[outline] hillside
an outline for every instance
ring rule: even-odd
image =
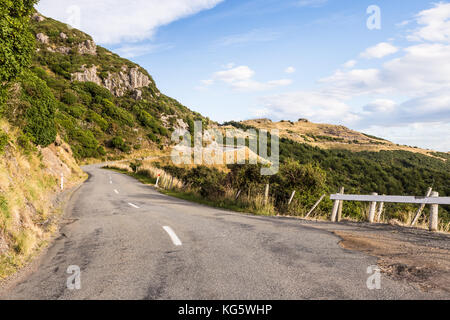
[[[65,141],[71,145],[75,157],[79,160],[90,158],[117,158],[141,150],[161,149],[169,144],[171,132],[177,128],[190,128],[194,120],[201,119],[207,124],[209,120],[183,106],[175,100],[161,93],[149,73],[138,65],[115,54],[96,44],[90,36],[67,25],[35,13],[32,18],[31,28],[36,41],[36,51],[34,55],[31,70],[20,82],[21,89],[11,93],[18,101],[10,100],[7,117],[15,124],[26,128],[27,123],[21,123],[23,117],[12,104],[17,105],[26,101],[28,96],[34,92],[28,87],[35,87],[37,83],[48,88],[54,97],[54,119],[57,131]]]
[[[296,122],[287,121],[275,122],[268,119],[254,119],[240,122],[243,126],[249,126],[261,129],[271,130],[276,129],[280,131],[280,136],[298,142],[326,149],[343,149],[353,151],[373,151],[377,152],[382,150],[389,151],[398,150],[445,158],[443,155],[438,155],[432,151],[410,146],[399,145],[384,139],[352,130],[343,126],[328,124],[321,124],[313,123],[305,119],[300,119]]]

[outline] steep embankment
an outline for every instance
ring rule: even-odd
[[[1,119],[0,126],[0,261],[0,279],[12,274],[25,263],[43,246],[57,226],[57,222],[61,212],[56,200],[60,190],[60,175],[64,175],[64,188],[69,189],[82,181],[85,175],[78,166],[68,145],[57,138],[56,142],[44,148],[32,145],[23,135],[20,129],[12,127],[5,121]]]

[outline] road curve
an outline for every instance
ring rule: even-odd
[[[91,176],[74,195],[67,209],[65,220],[69,222],[61,228],[60,234],[42,258],[37,270],[18,282],[14,287],[2,294],[1,299],[276,299],[431,299],[432,295],[417,290],[405,283],[381,276],[381,290],[369,290],[366,284],[368,267],[376,264],[377,259],[364,254],[343,249],[338,244],[340,239],[326,231],[316,229],[292,219],[249,216],[211,208],[166,196],[128,176],[102,169],[97,164],[83,168]],[[78,266],[80,270],[80,289],[69,290],[67,284],[68,266]]]

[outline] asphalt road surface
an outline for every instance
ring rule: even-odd
[[[61,229],[61,233],[41,259],[38,267],[1,296],[2,299],[276,299],[434,299],[433,293],[425,293],[415,289],[407,283],[395,281],[382,275],[379,290],[369,290],[366,283],[369,276],[366,269],[377,262],[376,258],[354,251],[342,249],[338,243],[340,239],[326,231],[313,228],[297,220],[272,217],[249,216],[199,205],[166,196],[128,176],[102,169],[97,164],[83,168],[91,176],[72,197],[65,216],[66,223]],[[70,290],[67,285],[69,265],[80,269],[79,289]],[[69,281],[73,288],[75,281]]]

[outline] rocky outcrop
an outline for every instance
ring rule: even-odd
[[[78,53],[81,54],[85,54],[96,55],[97,53],[97,47],[94,41],[90,40],[85,40],[85,41],[79,44],[78,47]]]
[[[129,68],[124,65],[119,73],[107,73],[107,77],[101,78],[98,75],[98,69],[95,65],[89,68],[83,65],[82,70],[83,71],[72,74],[72,81],[93,82],[106,88],[115,96],[120,97],[124,95],[128,91],[132,91],[134,99],[138,100],[142,99],[142,91],[137,89],[149,86],[151,82],[150,78],[140,71],[139,67]]]
[[[34,13],[32,17],[33,20],[39,22],[41,22],[45,20],[45,18],[39,14],[38,13]]]
[[[36,35],[36,39],[40,42],[44,44],[48,44],[49,42],[49,37],[43,33],[39,33]]]
[[[72,81],[89,82],[93,82],[99,85],[103,85],[102,80],[98,75],[97,72],[97,67],[95,66],[89,67],[91,68],[86,68],[86,66],[83,66],[81,72],[79,72],[72,74]]]

